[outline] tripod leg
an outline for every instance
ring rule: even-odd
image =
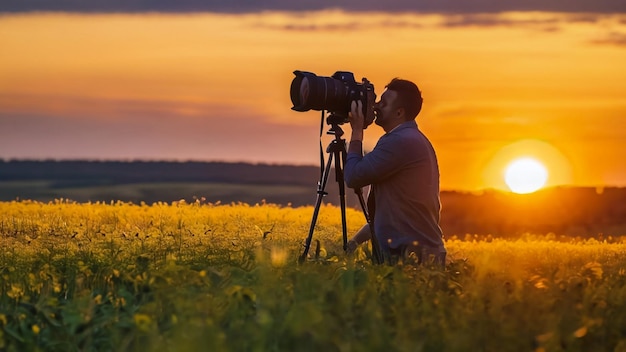
[[[328,179],[333,159],[333,154],[331,153],[328,160],[322,176],[318,184],[317,196],[314,211],[312,218],[308,235],[305,243],[304,250],[299,259],[299,262],[302,263],[306,260],[310,247],[315,226],[323,198],[326,194],[325,189]]]
[[[374,230],[373,221],[368,213],[366,203],[361,188],[358,188],[354,190],[357,195],[362,209],[365,217],[370,229],[371,237],[370,241],[372,245],[372,260],[374,264],[384,264],[384,259],[380,244]]]
[[[342,140],[335,143],[333,151],[335,155],[335,165],[336,177],[339,187],[341,207],[344,251],[347,251],[347,231],[346,208],[346,201],[344,177],[342,166],[345,162],[347,155],[345,141]],[[368,213],[361,189],[357,188],[355,192],[358,196],[366,220],[370,228],[373,258],[372,259],[375,264],[382,264],[384,261],[382,253],[378,239],[375,234],[373,222]]]
[[[347,251],[347,229],[346,206],[346,199],[344,177],[342,166],[345,162],[346,153],[345,146],[345,142],[341,141],[342,144],[339,149],[335,148],[334,150],[335,158],[335,166],[336,180],[338,184],[339,188],[340,204],[341,210],[342,226],[343,242],[343,246],[344,252]]]

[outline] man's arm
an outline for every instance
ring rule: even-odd
[[[357,232],[348,242],[348,252],[353,252],[358,246],[359,245],[371,239],[371,232],[370,225],[368,224],[364,224]]]
[[[344,179],[349,188],[358,188],[382,181],[395,173],[403,167],[411,157],[411,152],[407,150],[407,146],[403,139],[396,135],[384,135],[378,142],[375,148],[365,156],[362,155],[362,141],[351,141],[344,169]]]
[[[348,150],[344,172],[344,179],[349,188],[359,188],[382,180],[399,170],[406,161],[408,156],[406,147],[401,139],[394,135],[386,135],[381,138],[374,149],[363,157],[362,146],[364,123],[364,117],[361,109],[362,105],[360,101],[351,103],[351,112],[349,116],[350,123],[352,127],[352,134]]]
[[[351,106],[351,111],[348,115],[352,131],[347,154],[347,160],[354,159],[361,161],[363,153],[362,146],[362,142],[364,134],[364,116],[362,113],[362,101],[352,101]],[[349,187],[356,188],[352,181],[352,172],[347,172],[351,175],[347,177],[344,175],[345,180]],[[347,167],[347,163],[345,168]]]
[[[355,102],[354,100],[351,104],[351,111],[349,117],[350,122],[352,131],[349,145],[348,149],[348,153],[354,156],[362,157],[363,153],[362,147],[362,143],[364,135],[364,117],[362,113],[362,105],[361,101]]]

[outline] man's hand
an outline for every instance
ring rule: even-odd
[[[364,120],[364,116],[362,110],[362,103],[359,99],[358,101],[352,101],[351,106],[351,111],[349,114],[349,119],[352,130],[351,142],[356,140],[363,141]]]
[[[347,242],[347,247],[346,252],[349,254],[354,253],[356,250],[358,246],[358,243],[354,240],[352,239]]]

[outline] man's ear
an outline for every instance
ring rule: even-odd
[[[401,116],[404,120],[405,119],[405,115],[406,111],[404,108],[397,108],[396,111],[396,116],[400,118]]]

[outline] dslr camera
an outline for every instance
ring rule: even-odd
[[[374,90],[374,86],[365,78],[362,79],[362,83],[357,83],[352,72],[340,71],[335,72],[331,77],[318,76],[311,72],[299,71],[294,71],[295,77],[291,84],[290,94],[293,105],[292,110],[303,112],[311,110],[315,110],[319,111],[326,110],[331,114],[329,120],[333,123],[342,124],[348,122],[348,114],[351,109],[351,105],[352,101],[362,101],[363,115],[365,117],[364,126],[366,128],[373,122],[374,118],[373,108],[376,97]]]

